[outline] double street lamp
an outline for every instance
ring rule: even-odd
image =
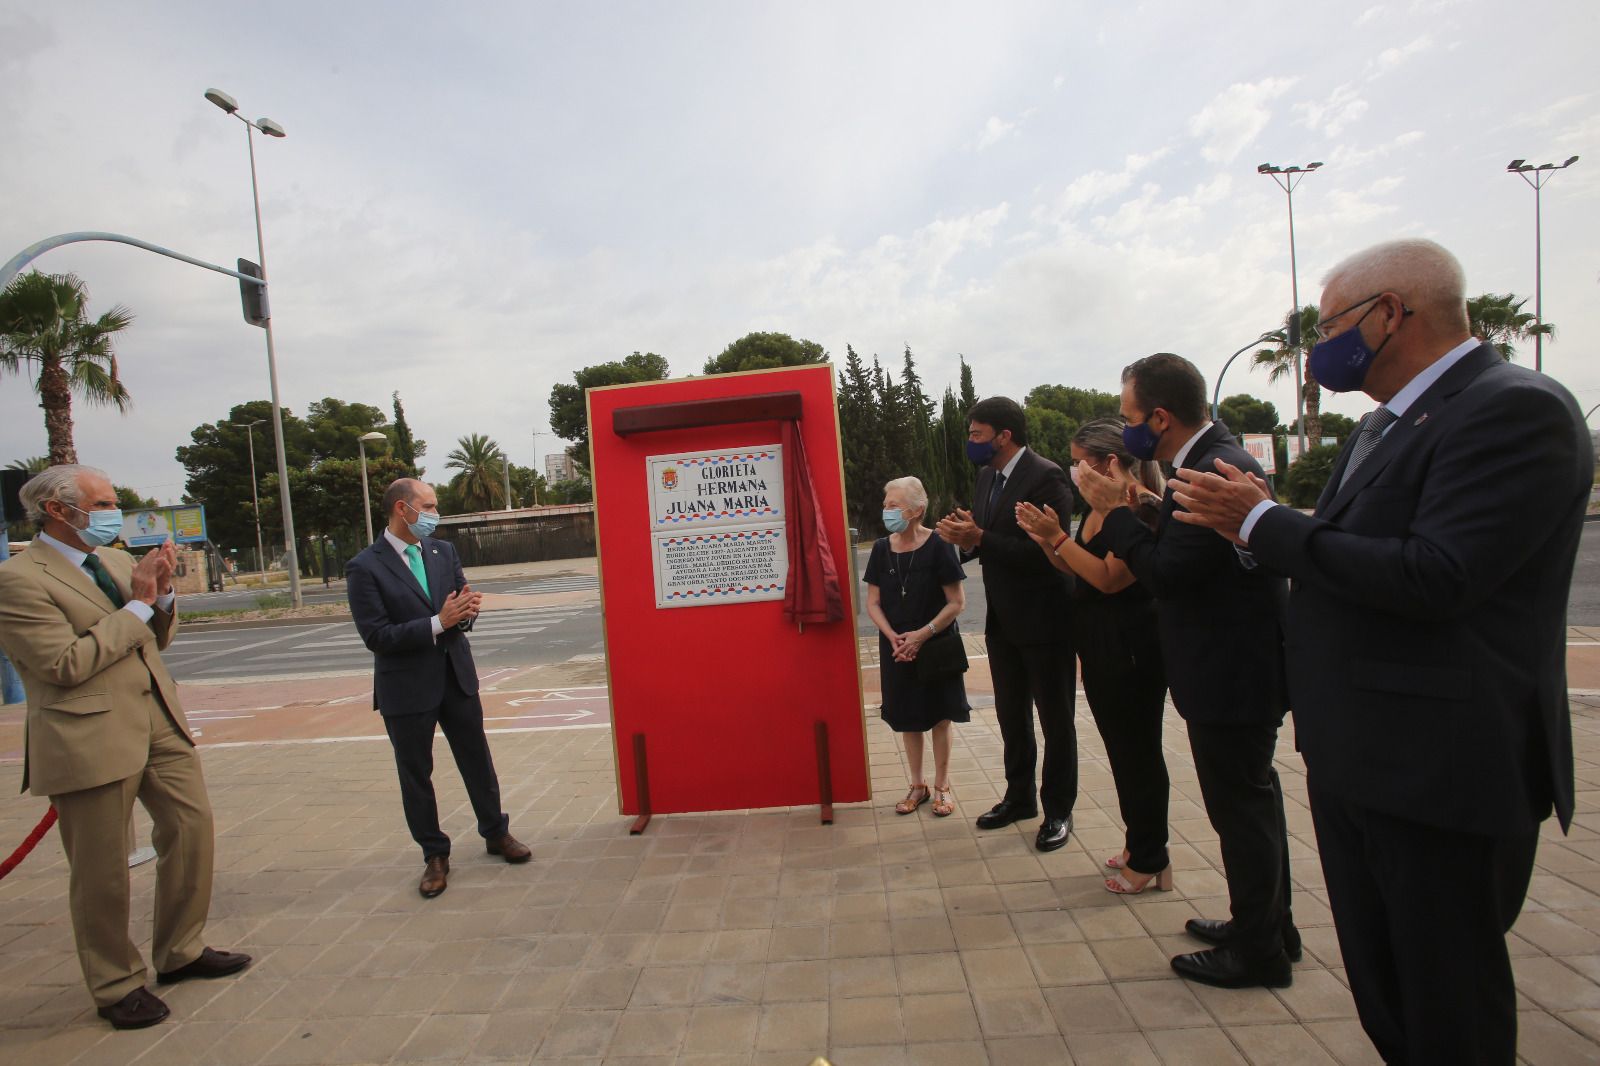
[[[280,404],[271,318],[267,313],[262,324],[265,331],[269,375],[272,419],[276,437],[276,461],[292,604],[297,608],[303,605],[295,540],[283,425]],[[205,98],[227,114],[240,120],[246,128],[250,164],[255,223],[258,246],[258,264],[264,292],[267,276],[252,135],[257,131],[272,137],[281,138],[286,135],[283,127],[272,119],[262,118],[252,122],[241,115],[236,101],[226,93],[213,88],[205,91]]]
[[[1298,291],[1292,192],[1306,175],[1322,167],[1323,162],[1311,162],[1303,166],[1297,165],[1282,167],[1269,163],[1258,164],[1257,172],[1271,177],[1277,185],[1285,191],[1288,200],[1289,238],[1291,266],[1292,310],[1287,322],[1288,344],[1294,359],[1297,425],[1299,440],[1299,454],[1304,455],[1306,451],[1302,357],[1300,349],[1300,309]]]
[[[252,490],[253,511],[257,545],[257,566],[262,586],[266,584],[266,569],[264,559],[264,548],[262,538],[256,475],[253,451],[253,427],[262,424],[267,420],[259,419],[247,423],[241,422],[228,422],[223,424],[246,429]]]
[[[1579,156],[1573,155],[1560,164],[1548,163],[1533,165],[1522,159],[1514,159],[1507,166],[1507,172],[1518,174],[1535,191],[1536,211],[1536,324],[1542,328],[1542,248],[1541,191],[1556,171],[1565,169],[1578,161]],[[1535,333],[1536,353],[1535,371],[1542,371],[1542,348],[1543,332],[1541,328]]]
[[[365,447],[366,442],[388,441],[383,433],[374,431],[361,435],[358,439],[362,480],[362,488],[363,510],[366,527],[367,544],[374,542],[374,536]]]

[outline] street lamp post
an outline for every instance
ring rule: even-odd
[[[276,441],[276,461],[292,604],[297,608],[303,605],[298,566],[280,401],[275,359],[275,350],[270,314],[263,323],[266,339],[272,417]],[[265,284],[267,277],[258,188],[253,149],[253,133],[258,130],[269,136],[281,138],[286,135],[283,126],[265,117],[253,122],[239,115],[237,102],[230,95],[213,88],[205,92],[205,98],[226,113],[240,120],[246,127],[251,175],[254,215],[258,247],[258,262],[261,280]]]
[[[1548,163],[1537,165],[1528,163],[1523,159],[1514,159],[1507,166],[1507,172],[1518,174],[1535,191],[1536,213],[1536,324],[1542,327],[1542,242],[1541,191],[1556,171],[1565,169],[1578,161],[1579,156],[1573,155],[1560,164]],[[1535,332],[1536,352],[1536,371],[1542,371],[1542,350],[1543,330]]]
[[[262,538],[259,508],[259,502],[253,452],[253,428],[267,420],[259,419],[248,423],[230,422],[224,424],[246,428],[251,476],[253,510],[257,544],[257,567],[262,587],[266,585],[266,576],[264,560],[264,547]]]
[[[1292,310],[1287,323],[1288,342],[1294,355],[1296,411],[1300,456],[1306,453],[1306,438],[1304,420],[1304,393],[1300,344],[1300,307],[1298,297],[1297,270],[1292,196],[1294,188],[1304,180],[1304,176],[1324,165],[1320,162],[1312,162],[1303,166],[1293,165],[1284,168],[1267,162],[1257,166],[1258,173],[1271,177],[1277,185],[1285,191],[1288,202],[1289,237],[1291,264]]]
[[[1211,417],[1213,421],[1219,420],[1219,409],[1222,380],[1234,360],[1239,356],[1251,348],[1268,340],[1269,335],[1263,334],[1235,351],[1224,363],[1215,380],[1213,396],[1211,404]]]
[[[366,457],[365,452],[365,443],[369,442],[386,441],[387,437],[383,433],[374,431],[363,435],[358,438],[358,447],[361,467],[363,510],[366,527],[367,544],[371,544],[374,540]]]
[[[510,461],[509,456],[505,450],[501,449],[500,456],[502,460],[502,469],[504,481],[505,504],[504,511],[510,511],[512,507],[511,485],[509,472],[510,468]]]

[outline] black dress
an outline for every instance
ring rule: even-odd
[[[886,537],[875,542],[862,580],[879,587],[881,607],[892,629],[899,634],[924,627],[947,605],[944,586],[966,579],[955,548],[932,534],[923,545],[911,552],[893,552]],[[894,661],[891,642],[879,633],[883,719],[895,732],[924,732],[943,721],[968,722],[971,714],[961,674],[927,686],[918,681],[915,662]],[[954,639],[960,639],[955,622],[951,623]]]
[[[1130,855],[1128,866],[1140,873],[1156,873],[1167,866],[1169,780],[1162,747],[1162,724],[1166,683],[1156,623],[1155,605],[1148,591],[1136,583],[1114,594],[1105,594],[1081,578],[1074,585],[1074,627],[1084,693],[1107,753],[1126,830],[1125,846]],[[1074,540],[1089,553],[1102,560],[1110,552],[1101,532],[1085,543],[1081,524]],[[1146,501],[1135,511],[1146,524],[1154,526],[1159,509]]]

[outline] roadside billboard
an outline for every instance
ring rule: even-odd
[[[207,535],[203,505],[183,505],[163,508],[129,510],[124,512],[121,539],[128,547],[144,547],[158,545],[169,539],[177,543],[196,543],[206,541]]]

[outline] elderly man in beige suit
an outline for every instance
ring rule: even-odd
[[[224,976],[246,968],[250,956],[206,948],[202,939],[212,885],[213,819],[198,758],[174,684],[158,652],[170,644],[178,624],[171,581],[175,552],[170,542],[140,558],[106,547],[122,524],[113,486],[103,471],[64,464],[34,476],[20,492],[29,516],[42,531],[23,554],[0,566],[0,642],[23,678],[27,695],[25,789],[50,798],[58,813],[61,836],[70,867],[70,907],[80,963],[99,1014],[120,1029],[155,1025],[169,1014],[166,1005],[146,988],[146,967],[129,934],[129,879],[126,863],[126,828],[136,797],[152,816],[158,862],[152,949],[159,983]]]

